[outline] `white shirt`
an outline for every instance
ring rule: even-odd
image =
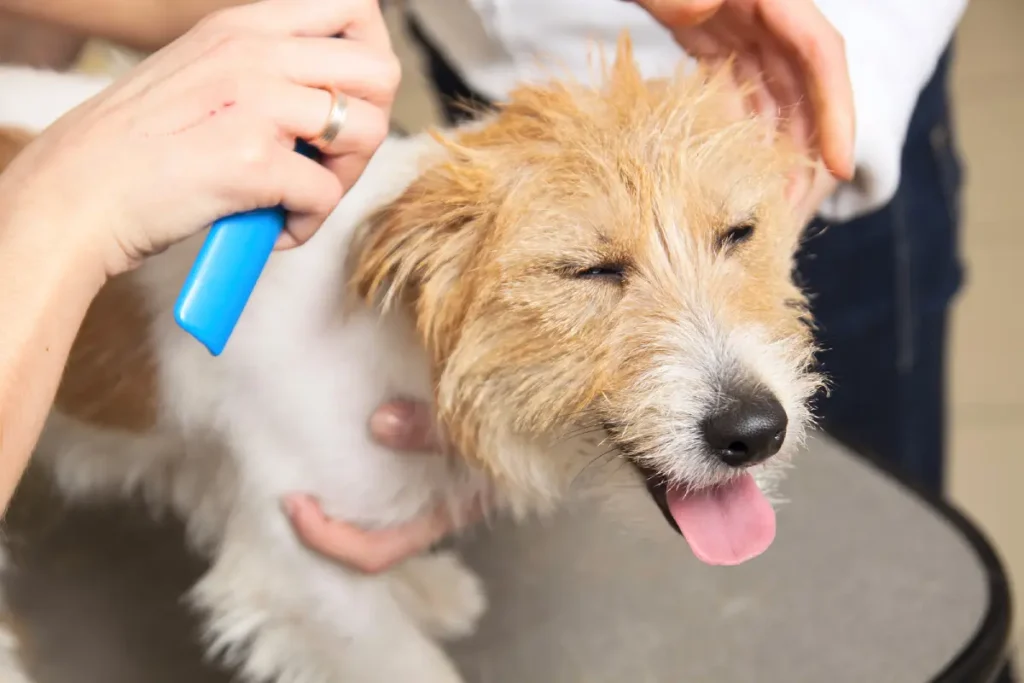
[[[671,36],[637,4],[615,0],[406,0],[409,10],[435,46],[473,89],[495,100],[503,100],[516,82],[543,79],[560,68],[581,79],[594,73],[587,61],[591,46],[598,44],[611,56],[622,28],[629,28],[640,70],[648,77],[669,76],[684,55]],[[901,152],[917,97],[933,73],[941,53],[951,39],[968,0],[816,0],[819,7],[845,39],[857,117],[855,153],[857,175],[854,182],[842,185],[820,210],[827,219],[844,221],[882,206],[892,198],[899,183]]]

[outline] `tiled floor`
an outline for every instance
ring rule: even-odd
[[[1024,4],[1019,0],[973,0],[959,34],[955,86],[960,141],[968,176],[963,244],[969,281],[956,308],[953,347],[951,490],[957,502],[990,533],[1014,576],[1020,599],[1024,596],[1024,456],[1018,449],[1017,439],[1024,440],[1024,312],[1020,302],[1024,280],[1024,192],[1020,190],[1018,174],[1024,148],[1024,44],[1020,32],[1024,24]],[[1018,620],[1017,647],[1024,651],[1024,625]]]

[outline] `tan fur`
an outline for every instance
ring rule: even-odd
[[[157,398],[155,355],[148,338],[149,320],[142,294],[136,288],[130,274],[108,281],[90,307],[72,348],[55,400],[55,406],[64,414],[92,425],[142,433],[155,425]],[[0,128],[0,173],[31,140],[31,135],[19,129]]]
[[[72,348],[56,397],[55,406],[66,415],[96,426],[141,433],[153,427],[157,420],[158,392],[155,353],[149,338],[150,317],[141,293],[129,273],[113,279],[104,286],[90,307]]]
[[[803,323],[804,299],[790,278],[802,226],[794,219],[784,196],[789,174],[806,162],[761,120],[729,118],[736,93],[727,72],[680,74],[668,81],[644,82],[633,60],[629,39],[623,36],[615,63],[600,90],[570,82],[518,88],[487,124],[444,141],[450,159],[431,168],[376,218],[360,249],[353,285],[366,300],[400,297],[414,307],[420,333],[435,362],[439,416],[460,452],[491,458],[483,435],[516,414],[516,431],[533,435],[582,421],[635,421],[643,407],[630,395],[645,392],[640,383],[672,319],[691,305],[695,288],[728,320],[763,325],[776,340],[799,338],[810,360],[810,339]],[[605,264],[623,264],[626,281],[572,280],[572,273]],[[756,224],[752,239],[728,249],[715,246],[733,225]],[[722,258],[733,259],[739,267],[721,267]]]

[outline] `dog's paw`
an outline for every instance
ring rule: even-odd
[[[450,550],[413,558],[394,571],[392,575],[394,594],[404,608],[420,625],[428,635],[443,639],[454,639],[464,637],[473,633],[480,618],[486,609],[487,603],[482,581]]]

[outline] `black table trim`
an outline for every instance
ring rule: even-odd
[[[972,638],[933,679],[931,683],[991,683],[1003,672],[1009,660],[1013,607],[1012,595],[1004,565],[994,548],[979,528],[972,522],[953,504],[898,472],[891,464],[862,449],[855,449],[855,453],[879,471],[919,498],[960,533],[975,552],[985,571],[988,594],[988,604],[985,614]]]

